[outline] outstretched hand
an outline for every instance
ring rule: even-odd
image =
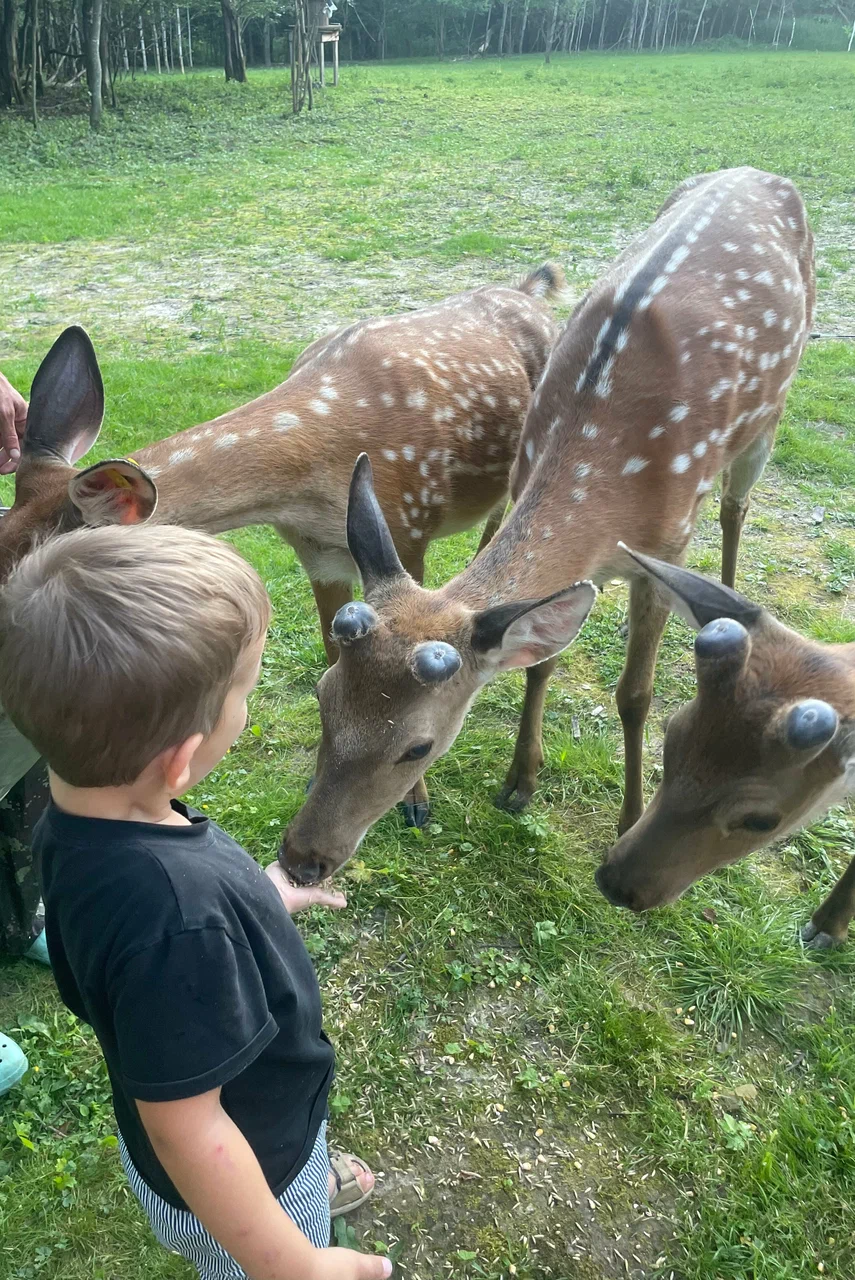
[[[292,883],[278,863],[274,862],[266,868],[265,872],[275,885],[289,914],[294,914],[299,911],[315,905],[328,907],[334,910],[343,909],[348,904],[345,895],[321,885],[300,886]]]
[[[23,436],[27,417],[27,403],[2,374],[0,374],[0,474],[10,474],[17,469],[21,454],[20,442]]]

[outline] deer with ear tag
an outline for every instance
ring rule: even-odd
[[[351,644],[319,685],[323,737],[315,788],[283,839],[280,859],[293,877],[306,879],[339,867],[369,827],[411,784],[415,758],[429,762],[449,747],[479,686],[503,668],[527,666],[526,698],[514,756],[498,803],[519,810],[530,800],[542,760],[542,721],[546,689],[559,652],[572,641],[594,597],[592,587],[629,568],[616,544],[622,537],[644,552],[678,564],[685,555],[700,505],[722,473],[723,577],[732,584],[750,491],[762,473],[809,330],[814,302],[813,241],[800,195],[788,180],[747,167],[691,178],[674,192],[653,222],[580,302],[556,344],[527,415],[510,484],[515,507],[497,534],[465,570],[439,591],[422,591],[395,556],[377,553],[391,542],[364,463],[353,476],[347,538],[376,618],[367,634]],[[668,612],[643,574],[630,575],[630,626],[625,667],[616,691],[625,744],[625,787],[619,830],[629,829],[643,811],[642,747],[658,646]],[[461,666],[441,684],[421,684],[412,665],[418,645],[453,645]]]
[[[639,912],[673,901],[701,877],[803,827],[855,790],[855,645],[821,645],[803,638],[745,597],[698,574],[627,550],[637,574],[651,584],[665,604],[695,628],[696,698],[670,718],[665,737],[662,783],[641,819],[615,845],[596,874],[598,886],[611,903]],[[855,858],[801,935],[810,946],[824,948],[844,942],[855,910]]]
[[[82,328],[66,329],[39,368],[33,386],[13,507],[0,526],[0,582],[37,538],[83,524],[130,523],[154,519],[215,533],[268,522],[293,546],[312,584],[328,659],[335,662],[339,647],[330,630],[334,615],[350,599],[357,574],[344,534],[348,488],[355,458],[367,446],[376,457],[378,491],[389,516],[392,539],[409,574],[420,581],[429,542],[487,520],[484,541],[490,540],[506,504],[509,474],[527,407],[558,331],[544,300],[557,296],[564,279],[558,268],[545,263],[515,287],[484,286],[415,312],[361,321],[312,344],[296,362],[287,380],[274,390],[210,422],[195,426],[140,450],[135,460],[113,459],[77,472],[74,467],[97,440],[104,409],[104,388],[92,344]],[[427,819],[427,791],[419,777],[406,801],[407,820],[419,826]]]

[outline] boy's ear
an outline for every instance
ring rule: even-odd
[[[171,795],[181,795],[186,788],[190,778],[192,762],[196,753],[204,740],[204,735],[198,732],[174,748],[167,749],[162,756],[163,777]]]
[[[97,526],[112,524],[133,524],[146,522],[153,515],[157,505],[158,495],[155,483],[139,465],[127,458],[100,462],[75,474],[69,482],[68,491],[71,501],[80,512],[86,525]]]

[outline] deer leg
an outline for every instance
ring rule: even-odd
[[[736,458],[724,476],[720,513],[720,522],[722,530],[722,565],[721,580],[727,586],[734,588],[739,544],[750,501],[750,492],[762,475],[771,452],[777,420],[771,431],[755,439],[742,454]]]
[[[855,913],[855,857],[825,900],[814,913],[809,923],[804,926],[801,932],[802,941],[813,949],[827,949],[844,944],[847,938],[849,924]]]
[[[426,826],[430,818],[430,807],[429,796],[424,777],[421,777],[406,795],[400,805],[406,826],[419,829]],[[402,555],[402,562],[407,570],[421,586],[424,578],[424,560],[422,556]]]
[[[519,813],[527,806],[537,787],[537,777],[544,760],[542,736],[544,705],[549,682],[558,660],[557,656],[538,665],[526,668],[526,688],[524,704],[512,762],[503,785],[494,800],[496,807]]]
[[[616,701],[623,728],[625,753],[625,789],[618,830],[621,835],[636,823],[643,811],[643,744],[644,728],[652,697],[656,658],[669,611],[661,602],[648,578],[633,578],[630,583],[629,630],[625,666],[616,689]]]
[[[339,609],[353,598],[353,584],[340,582],[324,583],[312,581],[311,585],[319,616],[322,638],[330,667],[338,660],[338,648],[331,636],[332,621]]]
[[[505,499],[491,511],[487,518],[482,534],[476,554],[479,554],[490,542],[500,526],[507,508],[507,499]]]

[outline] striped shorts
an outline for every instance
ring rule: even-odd
[[[197,1270],[201,1280],[247,1280],[246,1273],[190,1211],[175,1209],[150,1188],[133,1165],[123,1139],[119,1133],[119,1145],[122,1162],[131,1188],[144,1209],[156,1237],[166,1248],[188,1260]],[[326,1123],[324,1121],[307,1162],[279,1198],[279,1204],[312,1244],[319,1248],[327,1247],[330,1239],[329,1160],[326,1141]]]

